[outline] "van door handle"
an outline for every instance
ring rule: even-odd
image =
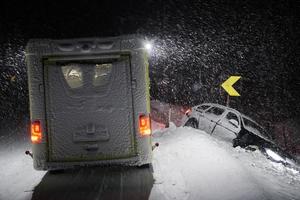
[[[84,148],[86,151],[97,151],[99,148],[98,144],[93,144],[91,145],[85,145]]]

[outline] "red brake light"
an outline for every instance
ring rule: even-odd
[[[140,134],[143,136],[147,136],[151,134],[151,126],[150,117],[147,115],[140,115],[139,118],[139,126]]]
[[[32,143],[40,143],[42,140],[42,131],[41,122],[39,121],[33,121],[31,124],[31,139]]]
[[[188,109],[185,113],[188,117],[189,115],[190,114],[192,110],[190,109]]]

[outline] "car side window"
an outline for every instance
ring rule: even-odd
[[[227,121],[231,120],[232,119],[237,121],[239,126],[239,123],[238,116],[235,114],[231,112],[228,112],[228,113],[225,118]]]
[[[266,137],[270,139],[270,137],[265,130],[254,122],[243,117],[244,124],[246,129],[247,129],[254,132],[255,133],[261,134]]]
[[[217,107],[213,107],[209,109],[204,113],[211,114],[213,114],[217,116],[219,116],[223,114],[224,113],[224,109]]]
[[[197,107],[196,110],[199,111],[203,111],[210,107],[209,105],[201,105]]]

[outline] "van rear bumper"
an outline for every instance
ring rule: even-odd
[[[49,161],[49,157],[47,143],[35,144],[32,145],[33,161],[33,165],[36,170],[52,170],[65,169],[83,166],[104,166],[111,165],[134,166],[140,166],[148,164],[151,164],[152,160],[152,150],[151,141],[150,137],[144,137],[137,140],[138,147],[137,154],[130,157],[122,158],[108,159],[87,161],[82,160],[74,161]]]
[[[137,155],[136,157],[134,157],[123,159],[104,160],[94,161],[82,161],[62,162],[48,162],[44,160],[40,159],[34,159],[34,168],[37,170],[52,170],[67,169],[79,167],[94,166],[104,166],[111,165],[116,166],[120,165],[125,166],[140,166],[148,164],[151,164],[151,158],[141,160]]]

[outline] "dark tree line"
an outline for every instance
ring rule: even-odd
[[[157,11],[157,19],[151,19],[147,27],[142,30],[146,33],[151,27],[154,37],[159,31],[158,45],[166,49],[168,57],[161,59],[158,54],[151,64],[153,68],[152,73],[152,97],[179,104],[186,104],[193,105],[206,102],[226,103],[226,94],[219,86],[231,75],[241,75],[242,79],[235,86],[242,96],[230,98],[230,105],[247,114],[268,127],[273,123],[286,119],[299,117],[300,107],[299,101],[300,97],[299,40],[299,22],[298,5],[290,1],[262,2],[258,3],[247,1],[238,1],[228,4],[224,2],[220,5],[218,1],[203,2],[199,1],[192,1],[184,5],[179,2],[166,2],[164,12]]]

